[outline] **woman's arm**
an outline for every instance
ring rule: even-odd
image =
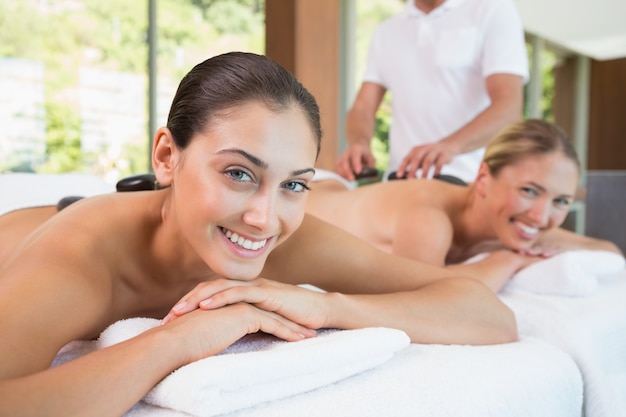
[[[451,271],[382,252],[353,236],[308,215],[301,229],[273,253],[263,275],[274,280],[296,284],[311,284],[332,292],[318,293],[262,279],[247,283],[226,280],[203,284],[183,298],[186,302],[185,308],[171,313],[170,319],[200,307],[210,309],[237,302],[251,303],[263,309],[276,312],[291,320],[312,328],[335,327],[346,329],[381,326],[401,329],[408,333],[413,342],[429,343],[488,344],[514,341],[517,336],[514,316],[510,310],[483,284]]]
[[[191,362],[220,352],[246,334],[262,331],[290,341],[300,340],[313,334],[309,330],[306,335],[298,330],[299,326],[288,326],[288,321],[276,314],[268,312],[246,304],[238,304],[211,311],[196,311],[172,323],[158,327],[126,341],[95,352],[54,368],[41,370],[15,377],[5,377],[0,380],[0,415],[7,416],[58,416],[77,415],[120,416],[129,409],[163,378],[176,369]],[[2,352],[15,355],[18,350],[27,350],[31,346],[15,346],[13,351]]]
[[[333,304],[334,320],[351,328],[378,325],[400,328],[408,333],[414,342],[435,343],[497,343],[514,340],[516,336],[515,319],[510,310],[485,286],[468,278],[459,272],[385,253],[351,235],[312,216],[307,216],[300,229],[273,254],[282,260],[277,264],[268,262],[267,277],[281,281],[295,279],[300,283],[309,283],[329,291],[344,293],[336,298],[353,302]],[[343,308],[352,310],[349,315],[342,314]],[[379,294],[371,296],[346,294]]]
[[[417,290],[377,295],[347,295],[339,293],[330,294],[331,300],[331,312],[330,327],[353,328],[376,326],[397,328],[405,331],[414,343],[452,344],[480,345],[506,343],[516,341],[518,337],[514,314],[488,288],[477,281],[463,278],[450,278],[431,283]]]
[[[369,327],[385,327],[401,329],[407,333],[413,342],[420,343],[453,344],[493,344],[511,342],[517,339],[515,319],[511,311],[495,296],[493,292],[477,281],[460,278],[448,278],[424,286],[420,289],[382,294],[347,294],[335,292],[325,293],[260,278],[252,281],[217,280],[201,284],[184,298],[185,308],[173,310],[163,322],[177,322],[179,317],[201,309],[212,310],[239,303],[248,303],[265,310],[274,312],[312,329],[327,328],[354,329]]]
[[[103,257],[90,255],[71,239],[64,245],[58,245],[58,238],[44,248],[31,243],[25,247],[24,253],[0,269],[0,359],[0,416],[65,416],[69,415],[102,416],[119,416],[135,404],[161,379],[177,368],[192,361],[218,353],[243,336],[260,330],[290,341],[313,337],[316,333],[277,314],[246,304],[231,305],[215,311],[198,311],[172,323],[161,326],[125,342],[90,354],[52,369],[48,368],[60,348],[72,340],[95,338],[112,322],[129,316],[133,306],[121,306],[133,302],[129,293],[122,294],[107,272],[113,267],[102,261]],[[71,236],[77,238],[75,230]]]
[[[489,288],[496,293],[500,291],[509,280],[520,270],[527,266],[544,258],[537,256],[532,256],[521,254],[506,250],[497,250],[488,254],[485,258],[475,262],[466,264],[454,264],[446,266],[447,269],[461,273],[483,283]]]
[[[272,252],[261,275],[266,278],[293,284],[309,283],[329,291],[334,291],[346,293],[364,293],[375,294],[417,289],[429,283],[451,277],[459,277],[459,273],[451,273],[440,267],[383,252],[373,246],[345,231],[315,217],[307,214],[301,226],[287,241]]]

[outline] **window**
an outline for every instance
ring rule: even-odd
[[[112,183],[124,176],[149,171],[148,41],[148,0],[0,0],[0,120],[4,127],[0,142],[0,172],[12,171],[57,173],[78,172],[100,175]],[[152,0],[156,8],[157,35],[156,126],[165,125],[170,103],[180,79],[193,65],[213,55],[232,50],[242,50],[262,53],[264,49],[264,0]]]

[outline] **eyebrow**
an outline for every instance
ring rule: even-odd
[[[247,159],[252,163],[258,167],[266,169],[268,166],[268,164],[262,160],[256,157],[241,149],[235,148],[224,149],[219,151],[218,154],[233,153],[241,155]]]
[[[247,159],[256,166],[264,169],[268,169],[268,163],[253,155],[241,149],[235,148],[229,148],[218,151],[218,154],[231,153],[239,154],[240,155]],[[315,173],[315,168],[303,168],[305,169],[296,170],[291,172],[291,175],[298,176],[296,175],[301,175],[305,173],[311,172]]]
[[[532,181],[529,181],[528,184],[531,185],[536,188],[543,192],[545,192],[547,191],[546,188],[539,184]]]

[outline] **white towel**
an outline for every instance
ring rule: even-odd
[[[620,272],[626,266],[624,257],[616,253],[597,250],[572,250],[558,254],[530,265],[516,273],[507,286],[513,289],[522,289],[539,294],[570,296],[586,296],[594,293],[598,286],[598,275]]]
[[[411,342],[403,331],[386,328],[366,328],[357,330],[345,331],[326,330],[320,331],[317,337],[296,342],[287,343],[272,336],[257,334],[246,336],[221,354],[198,361],[178,369],[163,380],[143,399],[146,403],[185,412],[195,416],[214,416],[309,391],[341,380],[375,367],[391,359],[394,353],[407,346]],[[158,320],[138,318],[116,322],[104,331],[97,345],[102,348],[129,338],[159,324]]]
[[[347,180],[338,174],[332,171],[327,170],[318,168],[316,168],[314,176],[312,182],[322,181],[327,180],[333,180],[339,182],[344,185],[348,189],[353,189],[357,187],[359,183],[355,182],[357,181],[351,182]]]
[[[412,344],[400,350],[389,360],[372,369],[300,394],[261,403],[224,414],[229,417],[326,417],[330,416],[351,417],[378,417],[382,416],[405,417],[433,417],[452,416],[475,417],[526,417],[530,416],[581,417],[583,387],[580,372],[570,357],[557,348],[535,338],[523,338],[520,342],[500,345],[480,346],[454,346]],[[124,417],[189,417],[186,413],[169,408],[159,407],[141,400]],[[67,355],[72,348],[86,354],[83,343],[93,350],[97,348],[95,342],[73,342],[64,350]],[[350,347],[353,353],[367,347],[354,340]],[[197,388],[186,382],[185,387],[192,391]],[[184,392],[181,402],[190,396],[189,392]],[[289,344],[296,347],[300,342]]]
[[[514,311],[522,338],[535,337],[557,346],[572,357],[583,375],[584,397],[584,416],[589,417],[626,417],[626,269],[616,273],[597,277],[598,286],[595,292],[584,297],[566,297],[538,294],[506,286],[500,294],[500,298]]]
[[[560,350],[541,341],[529,338],[516,343],[489,346],[431,345],[414,344],[396,354],[393,359],[373,370],[305,394],[287,398],[277,402],[261,404],[253,409],[230,413],[227,417],[289,417],[293,416],[322,417],[334,416],[343,417],[440,417],[449,416],[472,417],[526,417],[530,416],[579,417],[582,403],[582,383],[579,371],[571,359]]]
[[[85,174],[44,174],[22,173],[5,173],[0,175],[0,215],[22,208],[56,205],[60,199],[69,196],[80,196],[87,197],[116,191],[115,187],[97,176]]]

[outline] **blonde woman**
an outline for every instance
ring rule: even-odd
[[[556,125],[540,120],[526,120],[508,126],[490,142],[474,182],[466,187],[435,180],[413,179],[376,183],[349,190],[342,183],[332,180],[314,182],[307,205],[308,212],[355,235],[384,251],[435,265],[461,270],[483,281],[497,292],[516,271],[544,256],[548,256],[562,250],[579,248],[602,249],[621,253],[613,243],[578,235],[560,228],[574,199],[580,173],[578,158],[569,140]],[[494,252],[483,261],[469,265],[456,265],[481,252]]]

